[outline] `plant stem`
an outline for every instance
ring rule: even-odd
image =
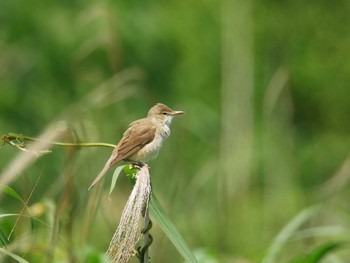
[[[70,147],[106,147],[115,148],[115,145],[113,144],[96,142],[92,143],[83,143],[79,142],[73,143],[68,143],[52,141],[53,142],[46,142],[46,143],[57,146]],[[13,146],[22,148],[24,148],[15,143],[12,142],[18,140],[36,141],[40,141],[44,142],[45,141],[36,138],[20,134],[12,133],[8,133],[8,134],[1,137],[0,140],[1,141],[5,143],[7,143]]]

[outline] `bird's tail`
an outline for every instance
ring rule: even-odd
[[[88,189],[89,190],[93,187],[94,187],[97,182],[98,184],[98,181],[100,181],[107,171],[110,169],[111,165],[109,161],[105,164],[105,165],[103,169],[101,171],[97,176],[93,182]]]

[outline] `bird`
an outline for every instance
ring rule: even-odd
[[[184,111],[175,111],[171,109],[163,103],[156,103],[148,112],[147,117],[132,122],[124,133],[121,139],[113,151],[110,157],[100,172],[89,187],[89,190],[96,185],[113,165],[121,161],[132,163],[136,163],[137,165],[142,166],[150,160],[156,158],[157,155],[164,141],[170,134],[170,127],[173,117],[184,114]]]

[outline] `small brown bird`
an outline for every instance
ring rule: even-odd
[[[167,106],[161,103],[158,103],[150,109],[146,118],[140,119],[135,121],[130,124],[128,129],[124,133],[122,138],[113,151],[110,157],[101,171],[90,186],[89,190],[99,181],[110,168],[113,165],[118,162],[123,160],[127,162],[136,163],[144,163],[156,157],[163,142],[170,134],[170,129],[169,127],[174,116],[184,114],[184,111],[174,111]]]

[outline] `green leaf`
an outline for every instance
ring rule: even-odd
[[[19,214],[10,213],[8,214],[0,214],[0,218],[10,217],[14,216],[18,216]]]
[[[26,203],[23,200],[17,193],[14,189],[6,185],[1,185],[0,188],[0,190],[9,195],[15,198],[20,201],[24,204]]]
[[[166,215],[164,210],[161,206],[155,195],[153,193],[150,203],[150,211],[152,215],[155,219],[161,228],[186,261],[186,262],[193,263],[197,263],[197,261],[191,250],[183,238],[174,225]]]
[[[0,227],[0,241],[3,245],[4,246],[8,245],[9,243],[10,245],[10,242],[5,234]]]
[[[305,223],[308,219],[319,211],[319,206],[313,206],[303,210],[288,223],[280,232],[275,239],[272,244],[268,249],[267,253],[262,262],[263,263],[272,263],[277,262],[276,257],[277,259],[278,254],[291,236],[295,233],[302,224]]]
[[[316,263],[320,262],[320,260],[330,252],[344,245],[346,243],[344,242],[331,242],[316,248],[312,251],[306,256],[299,259],[297,259],[290,262],[292,263]]]
[[[115,188],[116,182],[120,174],[124,167],[124,165],[120,165],[122,166],[117,166],[113,174],[111,184],[110,190],[109,194],[111,194],[114,188]]]
[[[28,210],[29,212],[29,209],[26,203],[19,195],[14,189],[6,185],[1,185],[0,188],[0,190],[13,197],[20,201]],[[33,232],[34,228],[34,222],[33,218],[29,215],[30,216],[31,224],[31,229]]]
[[[21,263],[30,263],[21,257],[3,248],[0,248],[0,253],[6,254],[7,255],[11,257]]]
[[[43,225],[49,228],[50,228],[50,225],[46,223],[46,222],[34,217],[30,216],[31,215],[21,214],[14,214],[8,213],[10,214],[0,214],[0,218],[12,217],[16,217],[21,216],[19,217],[29,218],[31,220],[31,224],[35,224],[33,223],[38,222]]]

